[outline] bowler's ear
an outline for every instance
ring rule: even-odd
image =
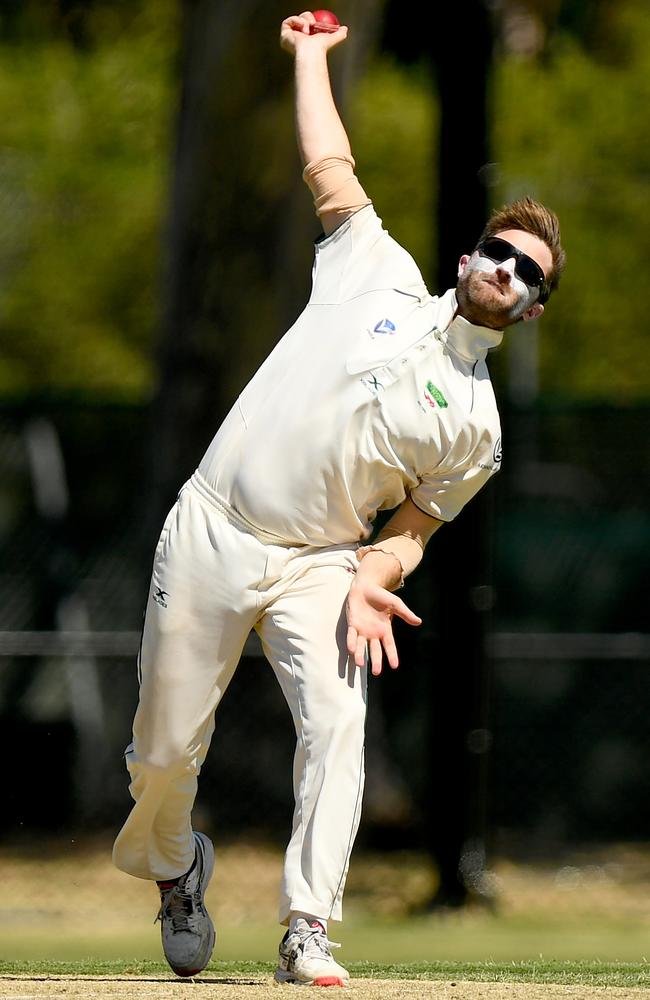
[[[460,257],[458,267],[458,277],[460,277],[467,265],[470,259],[470,255],[465,254]]]
[[[538,318],[543,314],[544,310],[544,305],[539,303],[535,303],[531,308],[524,312],[521,318],[525,321],[532,320]]]

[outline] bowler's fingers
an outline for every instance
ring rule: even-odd
[[[398,654],[391,626],[389,625],[386,630],[385,634],[382,638],[382,642],[384,653],[389,664],[392,669],[397,669],[399,662]]]
[[[350,626],[347,631],[347,650],[349,655],[354,658],[355,665],[361,668],[365,666],[367,657],[369,658],[372,674],[378,676],[382,670],[382,664],[384,655],[392,670],[399,666],[398,654],[392,630],[389,625],[382,637],[368,639],[362,635],[354,628]]]
[[[365,666],[368,643],[368,640],[357,631],[353,626],[349,626],[347,630],[347,638],[346,642],[348,654],[354,659],[355,665],[361,668]]]
[[[368,644],[369,658],[370,659],[371,671],[374,676],[378,676],[382,670],[382,648],[381,641],[375,638],[370,640]]]
[[[318,39],[318,45],[323,46],[328,50],[346,39],[348,30],[346,26],[340,25],[335,32],[317,33],[313,36],[310,35],[310,26],[316,22],[313,12],[305,11],[298,15],[292,15],[284,19],[281,26],[280,43],[282,49],[293,55],[296,50],[296,34],[303,34]]]
[[[293,54],[295,51],[295,34],[300,33],[309,35],[310,29],[310,24],[314,22],[314,17],[312,13],[308,11],[300,15],[292,15],[284,19],[281,26],[280,37],[280,43],[282,48],[286,51]]]
[[[356,657],[358,638],[359,638],[357,630],[352,626],[348,626],[346,641],[347,651],[350,656]]]
[[[353,630],[356,637],[351,649],[352,643],[348,642],[348,651],[354,658],[355,665],[361,669],[365,666],[368,658],[370,662],[372,675],[378,676],[382,670],[382,642],[377,638],[367,639],[356,632],[356,630]]]
[[[413,625],[418,625],[422,624],[422,619],[413,612],[400,598],[393,594],[390,601],[387,604],[387,609],[392,614],[396,615],[401,618],[407,623]]]

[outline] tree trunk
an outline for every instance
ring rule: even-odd
[[[434,537],[428,556],[432,585],[437,581],[439,631],[434,664],[431,749],[431,800],[434,812],[430,817],[431,847],[440,872],[440,884],[433,902],[435,906],[460,906],[476,893],[483,898],[487,827],[487,765],[491,740],[489,730],[489,666],[484,652],[487,615],[492,605],[489,541],[492,534],[491,489],[488,485],[455,520]],[[456,284],[458,260],[463,253],[472,253],[489,210],[485,181],[489,174],[487,101],[492,43],[491,25],[484,0],[468,0],[462,5],[447,5],[436,12],[436,31],[433,37],[433,60],[441,107],[437,255],[439,263],[438,286],[441,292]]]

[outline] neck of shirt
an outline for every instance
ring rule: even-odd
[[[496,330],[471,323],[463,317],[457,314],[458,306],[455,289],[450,289],[440,299],[441,312],[438,328],[439,339],[461,357],[468,361],[483,360],[486,356],[488,350],[499,345],[503,338],[503,331]]]

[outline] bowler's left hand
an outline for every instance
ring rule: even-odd
[[[392,592],[369,580],[362,580],[357,576],[350,589],[346,607],[348,627],[347,632],[347,650],[357,666],[364,667],[366,660],[366,651],[368,651],[372,675],[379,675],[382,670],[382,659],[384,653],[391,668],[395,669],[400,665],[392,628],[392,619],[395,614],[410,625],[419,625],[422,621],[404,602]]]

